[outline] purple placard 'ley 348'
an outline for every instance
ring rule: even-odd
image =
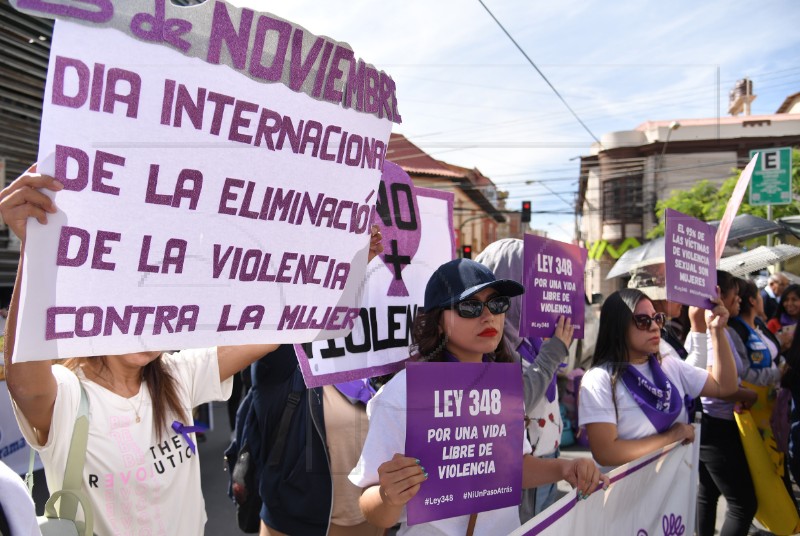
[[[524,279],[525,293],[522,297],[523,301],[520,334],[527,337],[539,336],[552,338],[559,316],[564,316],[570,318],[574,327],[574,339],[584,339],[584,319],[585,305],[584,274],[587,255],[586,249],[573,245],[528,234],[524,240]]]
[[[524,412],[519,364],[509,363],[447,363],[408,363],[406,368],[407,394],[407,416],[406,455],[419,459],[429,476],[406,507],[409,525],[519,505],[521,497],[522,471],[522,447],[524,439]]]
[[[707,309],[714,308],[710,298],[715,297],[717,280],[716,273],[715,242],[716,229],[709,224],[671,209],[667,209],[665,230],[666,234],[665,249],[666,295],[668,300]]]

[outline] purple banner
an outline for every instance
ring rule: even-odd
[[[584,274],[587,255],[587,249],[534,235],[526,234],[524,240],[524,284],[526,291],[524,295],[520,331],[522,336],[552,337],[560,315],[571,318],[575,339],[584,339],[584,317],[585,305]]]
[[[665,250],[666,292],[668,300],[708,309],[714,307],[709,298],[716,297],[716,289],[715,230],[711,225],[671,209],[667,209],[665,231],[666,235]]]
[[[512,363],[407,363],[407,416],[406,455],[418,458],[428,474],[428,479],[408,504],[407,512],[409,525],[519,505],[521,497],[522,471],[522,448],[524,433],[524,412],[520,366]]]

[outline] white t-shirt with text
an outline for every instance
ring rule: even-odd
[[[52,365],[58,388],[47,444],[38,445],[36,433],[15,405],[15,410],[20,427],[26,439],[40,453],[50,491],[61,489],[73,428],[81,398],[79,381],[83,383],[89,402],[89,427],[87,452],[83,475],[83,490],[90,498],[94,506],[95,533],[102,535],[145,535],[184,536],[203,535],[207,518],[201,488],[199,455],[192,453],[185,439],[171,429],[171,424],[178,416],[169,414],[161,438],[154,432],[152,404],[146,384],[142,384],[139,394],[128,400],[85,378],[81,370],[74,372],[60,365]],[[192,425],[191,408],[215,400],[225,400],[231,395],[232,379],[220,383],[216,347],[162,355],[162,360],[176,381],[180,403],[189,421],[183,424]],[[142,422],[136,422],[136,411]]]

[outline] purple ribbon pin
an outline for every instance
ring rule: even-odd
[[[192,426],[188,426],[178,421],[173,421],[171,426],[174,431],[182,436],[187,443],[191,451],[196,455],[196,447],[189,434],[197,432],[203,432],[209,429],[207,426],[196,424]]]

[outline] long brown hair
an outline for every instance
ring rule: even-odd
[[[142,374],[141,378],[147,387],[152,403],[154,417],[153,422],[154,430],[159,440],[161,440],[164,430],[168,428],[168,412],[172,412],[176,416],[183,421],[187,421],[186,409],[181,406],[178,394],[178,384],[162,360],[162,354],[142,368]],[[100,370],[96,374],[108,382],[108,377],[103,375],[104,371],[110,371],[107,364],[107,356],[95,357],[72,358],[64,361],[64,366],[74,371],[89,363],[89,360],[100,360]]]
[[[444,362],[444,351],[447,341],[447,335],[440,332],[439,326],[444,309],[438,308],[428,312],[419,312],[414,321],[411,334],[413,343],[411,349],[412,359],[417,361]],[[493,354],[493,361],[505,363],[515,362],[507,348],[504,334]]]

